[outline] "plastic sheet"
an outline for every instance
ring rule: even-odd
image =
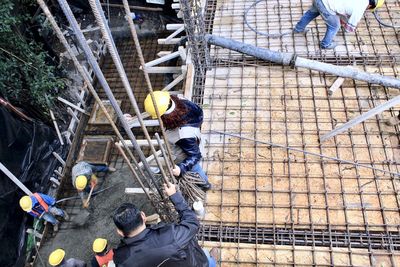
[[[54,170],[59,164],[52,154],[53,150],[61,155],[65,154],[66,148],[61,147],[58,139],[53,129],[39,122],[29,122],[21,120],[15,113],[11,113],[4,107],[0,105],[0,161],[33,192],[47,192],[51,184],[49,180]],[[0,172],[0,241],[0,266],[24,266],[25,256],[25,223],[32,223],[32,218],[28,217],[19,206],[18,202],[23,193],[3,172]]]

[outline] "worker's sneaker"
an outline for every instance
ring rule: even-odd
[[[321,46],[321,49],[334,49],[337,45],[337,43],[336,42],[332,42],[331,44],[325,47]]]
[[[294,35],[295,34],[305,34],[310,31],[308,30],[310,29],[306,28],[305,29],[301,31],[296,29],[295,27],[293,30]]]
[[[53,232],[56,233],[59,231],[59,224],[57,223],[58,224],[54,224],[53,227]]]
[[[108,170],[108,172],[115,172],[116,170],[117,169],[113,167],[109,167]]]
[[[206,192],[207,191],[211,189],[212,187],[212,186],[208,181],[207,183],[199,185],[200,189],[201,189]]]
[[[400,119],[396,116],[397,117],[393,117],[389,118],[386,122],[386,125],[390,126],[394,126],[399,124],[400,123]]]
[[[210,252],[209,251],[211,257],[218,263],[220,259],[220,250],[217,248],[215,247],[211,249]]]

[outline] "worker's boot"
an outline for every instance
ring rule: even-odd
[[[207,191],[211,189],[212,187],[212,185],[208,182],[207,182],[204,184],[199,185],[200,189],[201,189],[206,192]]]
[[[394,126],[399,124],[400,122],[400,121],[399,117],[395,116],[397,117],[393,117],[389,118],[386,122],[386,125],[390,126]]]
[[[117,169],[113,167],[109,167],[108,170],[108,172],[115,172],[116,170]]]
[[[64,215],[63,217],[65,221],[69,221],[70,219],[70,217],[65,210],[63,211]]]

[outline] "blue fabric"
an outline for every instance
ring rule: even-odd
[[[108,172],[109,168],[107,165],[98,165],[90,164],[90,167],[91,165],[93,171],[96,172]]]
[[[198,164],[202,156],[201,153],[199,146],[199,140],[196,138],[184,138],[177,141],[176,145],[180,147],[187,156],[183,161],[177,164],[178,166],[181,170],[181,174],[183,174],[190,170],[192,170],[195,165]]]
[[[212,257],[211,256],[208,250],[204,248],[203,249],[204,252],[207,257],[209,265],[209,267],[216,267],[216,262],[214,258]]]
[[[53,206],[51,207],[49,207],[49,212],[44,213],[42,217],[45,220],[50,223],[54,225],[58,224],[60,222],[54,217],[57,216],[55,215],[64,217],[65,215],[64,211],[63,210]]]
[[[326,8],[322,2],[322,0],[315,0],[312,6],[303,16],[297,24],[294,30],[298,32],[303,32],[308,24],[320,15],[321,15],[327,26],[327,30],[323,39],[320,44],[321,48],[326,48],[330,46],[333,40],[340,28],[340,20],[339,16],[335,14],[331,14]]]
[[[200,166],[196,166],[199,162],[202,156],[200,151],[199,144],[200,140],[196,138],[184,138],[177,141],[176,144],[178,146],[182,149],[187,156],[183,161],[177,164],[181,171],[181,175],[185,173],[190,170],[199,173],[202,178],[206,181],[209,180]],[[181,127],[187,126],[199,128],[201,127],[203,120],[203,111],[199,106],[192,102],[188,100],[182,100],[182,101],[188,110],[184,117],[186,124]],[[198,169],[200,168],[201,173],[193,170],[193,168]]]
[[[45,213],[42,217],[44,220],[52,224],[53,225],[55,225],[59,223],[57,219],[50,213]]]
[[[203,180],[207,183],[208,181],[208,177],[202,168],[200,164],[201,163],[199,163],[195,164],[192,168],[191,171],[194,172],[198,173]]]
[[[33,196],[30,197],[32,201],[32,209],[36,212],[30,212],[28,213],[35,217],[39,217],[43,212],[45,212],[44,208],[42,207],[38,201],[35,196],[31,195]],[[50,206],[48,207],[55,205],[56,202],[54,198],[48,195],[40,193],[38,193],[42,198],[44,202],[48,204]],[[40,214],[39,216],[35,213],[39,213]]]
[[[200,128],[202,124],[203,120],[203,112],[201,108],[199,106],[192,102],[188,100],[182,100],[182,101],[188,110],[188,111],[183,118],[186,122],[184,126],[188,126]]]

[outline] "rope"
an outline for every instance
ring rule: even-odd
[[[261,32],[257,30],[252,26],[249,23],[247,19],[248,14],[251,9],[252,9],[258,4],[263,1],[267,2],[267,0],[257,0],[245,10],[244,17],[245,24],[254,32],[257,34],[265,36],[271,38],[279,38],[283,36],[291,34],[294,31],[290,30],[286,31],[282,33],[276,33],[272,34],[272,33]]]
[[[382,20],[378,14],[378,12],[376,11],[373,12],[375,18],[381,26],[389,28],[397,29],[400,28],[400,24],[399,26],[392,25],[394,24],[391,25],[384,22]]]

